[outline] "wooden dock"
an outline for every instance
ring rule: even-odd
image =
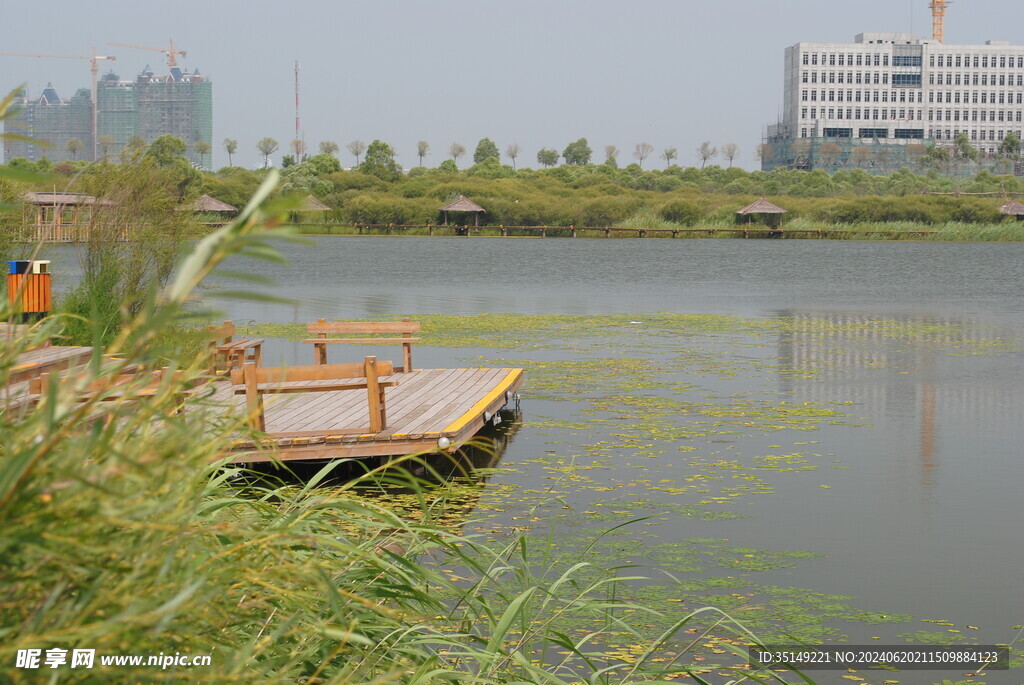
[[[523,369],[497,368],[463,368],[459,369],[424,369],[382,377],[381,381],[395,381],[398,385],[386,389],[388,426],[380,433],[369,433],[341,427],[368,424],[368,409],[365,392],[316,392],[268,396],[266,403],[267,436],[258,446],[251,441],[238,441],[233,450],[236,463],[266,462],[276,458],[283,461],[400,456],[420,452],[453,451],[473,437],[504,408],[517,405]],[[231,385],[221,381],[209,403],[229,405],[231,411],[245,412],[244,398],[235,395]],[[298,385],[314,386],[325,381],[301,381]]]

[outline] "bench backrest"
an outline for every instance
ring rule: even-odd
[[[236,326],[230,321],[226,321],[220,326],[208,326],[206,330],[212,339],[212,345],[219,345],[231,342],[236,332]]]
[[[419,322],[405,320],[401,321],[371,322],[357,322],[353,321],[335,322],[328,322],[321,318],[315,323],[307,324],[308,333],[323,337],[330,335],[363,335],[368,336],[393,335],[397,334],[407,336],[420,332],[421,327]]]
[[[256,383],[281,383],[286,382],[362,378],[366,378],[366,362],[309,366],[281,367],[253,367],[251,374]],[[392,375],[393,371],[392,361],[376,361],[377,375]],[[246,369],[231,370],[231,382],[235,385],[245,384],[246,380],[245,375]],[[309,391],[315,391],[317,387],[311,386]]]
[[[258,367],[253,363],[247,363],[241,370],[231,370],[231,384],[245,386],[247,419],[252,428],[266,431],[266,421],[262,395],[266,392],[275,392],[274,388],[259,388],[260,383],[268,384],[301,381],[345,379],[364,379],[364,384],[355,386],[351,389],[366,388],[369,419],[369,430],[375,434],[383,430],[387,424],[384,389],[394,383],[381,383],[377,378],[393,374],[393,364],[389,361],[378,362],[376,357],[369,356],[361,363],[290,367]],[[311,392],[348,389],[336,387],[303,386],[300,390]]]

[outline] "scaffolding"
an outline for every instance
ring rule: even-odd
[[[809,171],[823,170],[829,173],[846,170],[861,169],[873,175],[888,175],[903,169],[919,174],[935,171],[944,175],[959,177],[972,177],[983,171],[1002,174],[1024,175],[1024,165],[1011,159],[980,153],[978,160],[958,159],[952,147],[939,145],[949,153],[947,160],[937,161],[928,155],[929,148],[937,143],[934,139],[883,140],[874,139],[821,137],[809,138],[787,138],[771,137],[762,144],[762,170],[767,171],[778,168],[783,168]]]

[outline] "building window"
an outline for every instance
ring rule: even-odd
[[[804,89],[801,93],[801,100],[803,101],[807,101],[808,99],[808,91]]]
[[[930,67],[934,67],[936,66],[935,59],[935,55],[930,55],[929,64]]]
[[[844,55],[845,54],[839,54],[838,59],[838,65],[841,66],[845,66]]]
[[[844,83],[844,73],[839,71],[838,76],[838,83]]]
[[[958,91],[954,93],[955,97],[954,100],[958,105],[960,102],[960,92]]]
[[[982,57],[982,62],[981,66],[984,68],[988,68],[988,57],[987,55]]]
[[[1001,92],[999,94],[999,104],[1005,104],[1004,100],[1005,98],[1005,94]]]
[[[945,84],[948,85],[952,85],[952,75],[951,73],[947,73],[945,79]]]
[[[801,136],[802,138],[806,138],[808,133],[808,129],[806,128],[802,128],[801,131]]]
[[[978,95],[977,91],[973,91],[975,92],[972,92],[972,103],[977,105],[978,101]]]
[[[873,95],[872,100],[875,102],[879,102],[880,97],[879,92],[879,91],[875,90],[877,91],[873,91]]]
[[[974,69],[979,67],[979,56],[975,55],[972,60]]]
[[[876,53],[876,54],[873,55],[873,65],[875,66],[879,66],[880,64],[880,55]]]
[[[874,78],[873,83],[876,84],[880,83],[880,75],[879,71],[874,73]]]
[[[935,100],[935,93],[931,91],[929,93],[929,102],[934,102]]]
[[[955,66],[957,67],[961,67],[961,56],[957,55],[955,59]]]
[[[932,73],[929,76],[929,84],[931,85],[935,85],[935,75],[936,74]]]
[[[961,85],[961,76],[959,73],[955,75],[955,85]]]
[[[881,96],[882,94],[881,101],[884,102],[888,102],[888,91],[882,91]]]
[[[811,110],[811,118],[813,119],[817,119],[817,108],[812,107]]]
[[[831,66],[835,66],[836,64],[836,56],[834,53],[829,55],[829,65]]]
[[[1021,111],[1017,111],[1016,114],[1016,120],[1017,122],[1021,122],[1022,120],[1022,113]]]
[[[844,92],[840,89],[837,93],[837,101],[841,102],[844,101]]]
[[[948,67],[952,67],[953,65],[953,60],[952,55],[947,55],[946,58],[946,66]]]
[[[975,86],[979,85],[979,75],[976,73],[972,75],[972,85],[976,85]]]
[[[971,139],[973,140],[977,140],[977,132],[976,130],[972,130],[971,133]]]
[[[830,119],[834,119],[835,117],[835,110],[831,107],[828,111],[827,118]]]
[[[981,113],[981,121],[983,122],[987,121],[987,111],[982,110]]]
[[[1001,74],[999,77],[999,85],[1004,86],[1006,85],[1006,78],[1005,74]]]
[[[817,65],[818,63],[818,57],[817,53],[815,53],[811,55],[812,65]]]
[[[812,72],[811,77],[811,82],[813,83],[817,83],[818,81],[818,76],[817,72]]]
[[[1000,56],[1000,65],[998,65],[1002,68],[1006,68],[1006,57],[1004,56]]]
[[[1018,74],[1017,77],[1016,85],[1019,87],[1024,85],[1024,74]]]
[[[802,64],[804,65],[808,65],[809,63],[809,56],[807,53],[803,53],[802,56]]]
[[[946,92],[945,95],[945,101],[946,103],[950,103],[952,94],[951,92]]]
[[[835,83],[836,81],[835,76],[836,76],[835,72],[830,72],[829,75],[829,83]]]
[[[886,54],[882,56],[883,66],[889,66],[889,56],[890,55]]]

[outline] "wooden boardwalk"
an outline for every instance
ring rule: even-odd
[[[399,384],[386,390],[387,428],[375,434],[340,427],[368,424],[368,410],[365,391],[317,392],[267,396],[266,401],[267,438],[259,446],[250,441],[239,441],[233,450],[239,454],[234,462],[270,462],[272,454],[282,461],[396,456],[439,449],[438,441],[444,437],[450,444],[449,450],[456,448],[474,436],[504,407],[515,404],[523,373],[522,369],[496,368],[463,368],[459,369],[424,369],[380,378]],[[228,405],[230,411],[244,412],[244,396],[236,396],[230,383],[218,382],[218,388],[209,402]],[[301,381],[294,386],[315,386],[326,381]]]

